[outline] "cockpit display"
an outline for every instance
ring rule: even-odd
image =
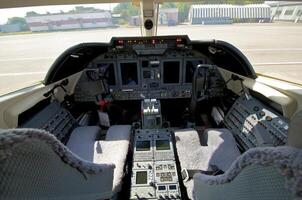
[[[137,141],[136,144],[136,151],[150,151],[150,141]]]
[[[123,63],[120,63],[120,69],[121,73],[122,85],[127,86],[133,86],[138,84],[138,71],[137,62],[127,62]]]
[[[137,172],[136,173],[136,184],[147,184],[147,171],[139,171]]]
[[[163,64],[163,83],[166,84],[178,84],[180,81],[180,62],[178,61],[164,61]]]
[[[170,141],[168,140],[156,140],[156,150],[170,150]]]

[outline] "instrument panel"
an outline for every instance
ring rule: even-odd
[[[96,61],[95,67],[105,72],[107,69],[109,74],[108,83],[113,98],[117,100],[135,100],[147,98],[165,99],[172,98],[191,98],[191,83],[194,72],[197,65],[205,63],[204,59],[195,57],[191,59],[185,58],[177,52],[174,52],[173,56],[166,56],[160,57],[156,56],[139,58],[134,59],[132,56],[127,57],[122,60],[118,60],[115,62],[110,62],[106,64],[105,60]]]
[[[112,41],[112,45],[108,47],[108,51],[94,59],[87,67],[84,71],[83,76],[76,87],[75,94],[75,98],[77,102],[91,101],[96,97],[91,97],[91,93],[86,92],[87,88],[93,88],[98,87],[100,94],[105,89],[105,85],[100,80],[104,79],[108,88],[107,89],[112,96],[114,100],[140,100],[149,98],[160,99],[191,98],[192,82],[195,70],[198,65],[206,64],[210,64],[206,56],[192,49],[185,38],[179,37],[170,37],[166,39],[154,38],[156,39],[144,39],[130,38],[124,39],[118,38]],[[97,87],[93,82],[100,82]],[[96,95],[97,91],[92,94]]]

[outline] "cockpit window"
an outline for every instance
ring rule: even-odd
[[[215,39],[225,41],[234,45],[248,58],[257,74],[263,75],[284,80],[298,84],[302,84],[302,39],[301,35],[302,29],[302,2],[275,2],[255,0],[251,1],[226,1],[204,1],[209,3],[183,2],[170,2],[161,4],[158,14],[158,24],[157,35],[188,35],[191,40],[210,40]],[[137,37],[141,35],[139,8],[130,3],[123,3],[47,6],[0,9],[0,95],[17,90],[42,81],[53,63],[65,50],[80,43],[91,42],[97,42],[108,43],[112,37],[123,37],[128,36]],[[151,65],[147,59],[133,62],[129,60],[125,62],[113,60],[113,63],[100,63],[99,68],[106,73],[109,85],[138,85],[141,78],[138,71],[147,68]],[[197,64],[201,64],[209,61],[200,59],[195,55],[188,55],[184,53],[183,58],[176,58],[166,62],[163,73],[168,84],[181,82],[190,83],[193,72]],[[123,83],[117,83],[113,75],[121,77]],[[230,63],[225,63],[226,67]],[[171,67],[173,65],[173,73]]]

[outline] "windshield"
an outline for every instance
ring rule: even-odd
[[[158,16],[158,25],[157,35],[188,35],[191,40],[202,40],[215,39],[227,41],[241,50],[247,57],[257,73],[295,83],[302,84],[302,38],[302,2],[284,2],[244,1],[217,1],[227,4],[216,4],[176,3],[172,2],[161,4]],[[0,9],[0,44],[1,48],[0,55],[0,95],[40,82],[44,79],[45,75],[53,62],[63,51],[72,46],[84,42],[109,42],[112,36],[141,36],[139,13],[139,9],[130,3],[115,3],[113,4],[97,4],[52,6]],[[232,4],[229,2],[237,2]]]

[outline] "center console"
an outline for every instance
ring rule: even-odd
[[[180,199],[181,195],[180,191],[176,164],[172,139],[173,132],[168,129],[139,129],[135,131],[134,142],[134,155],[132,173],[131,199]]]
[[[163,128],[160,100],[154,99],[144,99],[141,103],[142,124],[141,129],[136,129],[134,132],[133,159],[131,183],[131,199],[181,199],[181,195],[178,178],[177,168],[175,160],[175,155],[173,141],[173,131],[167,128]]]

